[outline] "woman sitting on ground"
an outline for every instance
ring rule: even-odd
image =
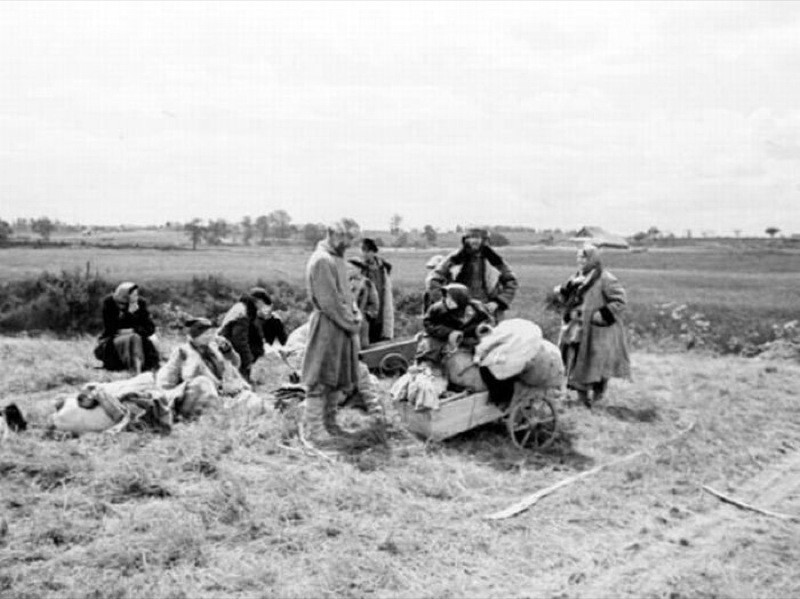
[[[161,389],[175,391],[174,411],[186,419],[200,414],[206,408],[218,403],[221,395],[233,396],[245,390],[250,390],[250,386],[241,376],[238,371],[240,363],[239,357],[226,339],[218,337],[211,321],[205,318],[193,318],[186,322],[188,341],[175,348],[168,360],[156,375],[156,385]]]
[[[122,282],[113,293],[104,298],[102,305],[102,313],[104,329],[94,352],[95,357],[102,361],[105,369],[114,371],[127,370],[135,374],[158,368],[160,360],[158,351],[152,339],[155,332],[155,326],[148,312],[146,301],[140,297],[138,285],[131,282]]]

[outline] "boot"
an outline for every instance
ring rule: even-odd
[[[325,430],[330,435],[342,437],[347,435],[346,431],[339,426],[336,417],[338,409],[338,401],[340,397],[340,393],[331,393],[328,397],[323,399],[324,405],[324,413],[323,422]]]
[[[325,424],[326,398],[323,396],[306,396],[302,425],[304,437],[307,442],[319,449],[328,449],[336,442],[327,430]]]
[[[593,384],[593,394],[592,403],[596,403],[602,400],[604,396],[606,390],[608,379],[604,379],[599,382]]]
[[[591,402],[587,390],[577,390],[577,395],[578,399],[582,404],[588,408],[591,408]]]

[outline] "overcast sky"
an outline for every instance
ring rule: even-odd
[[[234,3],[2,2],[0,6],[0,218],[48,216],[68,222],[154,224],[197,217],[237,220],[283,208],[299,223],[322,222],[349,215],[368,228],[387,228],[392,213],[401,214],[404,226],[453,228],[457,224],[517,224],[543,228],[573,228],[592,223],[626,235],[655,225],[664,232],[761,233],[772,224],[787,234],[800,232],[800,2],[587,3],[569,2]]]

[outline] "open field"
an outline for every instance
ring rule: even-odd
[[[291,417],[269,416],[253,421],[214,412],[191,424],[181,424],[167,437],[125,433],[59,440],[41,429],[57,397],[90,380],[115,376],[94,369],[89,338],[68,341],[0,338],[0,398],[19,403],[36,428],[0,442],[0,595],[11,597],[471,597],[788,597],[800,594],[798,523],[734,509],[701,490],[703,484],[764,509],[800,516],[800,404],[797,399],[800,364],[694,354],[635,353],[633,382],[613,382],[606,404],[590,411],[566,399],[559,404],[563,435],[552,450],[539,454],[514,449],[501,426],[488,425],[427,449],[424,455],[401,457],[380,448],[333,463],[305,454],[292,433]],[[515,518],[492,522],[482,518],[536,490],[642,449],[645,453],[560,490]],[[254,374],[261,393],[273,388],[288,374],[275,356],[260,361]],[[690,433],[670,441],[693,423]]]
[[[787,309],[797,305],[800,292],[800,251],[753,251],[739,252],[728,250],[661,249],[643,253],[607,250],[604,255],[604,262],[624,283],[633,302],[664,302],[669,301],[717,304],[736,307],[757,306],[769,309]],[[0,251],[0,282],[34,277],[46,270],[55,273],[64,270],[89,270],[111,281],[131,279],[142,282],[185,280],[195,276],[218,275],[245,287],[259,278],[302,284],[304,267],[310,251],[295,247],[247,247],[201,248],[196,251],[141,249],[106,249],[74,247],[46,248],[11,248]],[[570,248],[535,249],[525,248],[504,248],[502,252],[521,281],[522,295],[543,296],[544,291],[566,279],[574,271],[574,251]],[[425,273],[424,264],[433,255],[448,252],[448,248],[423,250],[384,250],[384,255],[394,266],[393,275],[398,287],[421,288]]]
[[[687,346],[708,337],[705,345],[726,352],[747,351],[773,339],[775,328],[800,318],[800,251],[781,249],[736,250],[729,247],[659,249],[641,253],[607,250],[604,254],[605,265],[618,276],[627,290],[630,308],[627,319],[634,342],[681,338],[679,343]],[[287,281],[302,297],[304,266],[310,251],[296,247],[243,247],[239,246],[191,250],[113,249],[72,247],[10,248],[0,251],[0,284],[37,277],[44,269],[56,274],[63,270],[100,275],[110,286],[121,280],[138,280],[147,295],[147,286],[215,277],[233,286],[230,298],[220,301],[223,305],[258,280],[269,282]],[[521,287],[509,315],[529,318],[541,324],[547,336],[554,337],[557,326],[557,316],[544,310],[545,294],[574,271],[574,251],[570,248],[512,248],[502,251],[519,278]],[[385,257],[394,264],[393,275],[398,293],[420,295],[425,273],[424,264],[432,255],[449,251],[443,248],[424,250],[384,250]],[[418,326],[413,316],[406,315],[401,333],[406,334]],[[680,318],[671,318],[671,309],[684,304],[688,307]],[[694,321],[708,321],[707,330],[695,330]],[[292,314],[292,321],[302,322],[302,313]],[[418,310],[419,297],[411,305],[411,311]]]

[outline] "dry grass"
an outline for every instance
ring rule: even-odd
[[[800,374],[798,365],[696,355],[635,354],[634,382],[614,382],[606,404],[590,412],[568,400],[560,408],[564,434],[555,447],[543,455],[514,449],[501,426],[484,426],[407,458],[376,449],[331,462],[307,454],[293,436],[295,411],[254,420],[214,412],[191,424],[179,424],[169,437],[130,434],[55,438],[39,428],[8,438],[0,447],[0,511],[9,528],[0,540],[0,595],[18,597],[250,597],[387,597],[676,596],[794,596],[798,595],[796,526],[724,507],[699,489],[705,483],[750,501],[758,499],[748,482],[773,471],[800,447],[800,409],[795,390]],[[0,381],[3,403],[16,400],[34,424],[43,424],[58,393],[72,392],[81,381],[110,375],[92,369],[91,340],[1,339],[4,372]],[[580,471],[665,440],[692,421],[698,426],[685,440],[561,490],[517,518],[491,523],[481,518],[532,492]],[[286,374],[278,358],[268,357],[255,370],[260,390],[273,389]],[[779,496],[760,499],[785,512],[800,513],[797,487]],[[701,542],[709,530],[716,531],[712,546]],[[360,416],[348,411],[342,420],[357,424]]]

